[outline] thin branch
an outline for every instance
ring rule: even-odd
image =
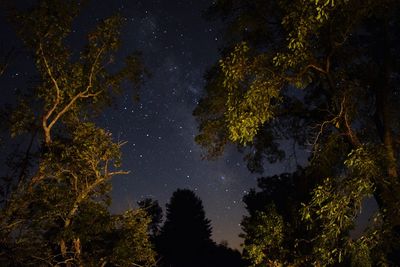
[[[126,175],[130,173],[130,171],[116,171],[114,172],[109,172],[108,174],[110,178],[110,176],[121,175]]]
[[[53,266],[52,262],[50,260],[43,258],[33,255],[31,257],[38,260],[42,261],[46,263],[50,266]]]
[[[347,129],[348,136],[349,136],[354,146],[355,145],[357,147],[361,145],[361,144],[358,138],[354,132],[351,127],[351,123],[350,123],[348,118],[347,111],[344,116],[345,125]]]
[[[103,45],[101,49],[99,51],[95,58],[94,62],[93,62],[89,76],[88,85],[86,89],[86,91],[87,93],[92,86],[93,78],[95,70],[95,66],[97,65],[99,59],[105,48],[105,45]]]
[[[116,172],[112,172],[108,173],[108,176],[103,176],[99,175],[96,171],[96,176],[98,177],[95,181],[83,190],[77,197],[73,205],[73,207],[68,214],[65,221],[64,227],[67,228],[70,224],[72,218],[75,214],[79,207],[80,203],[88,197],[90,193],[91,192],[98,186],[110,177],[114,175],[123,174],[127,174],[130,172],[122,171],[114,171]]]
[[[332,125],[337,121],[338,117],[335,117],[330,120],[325,121],[321,124],[317,125],[319,128],[319,130],[315,138],[313,143],[310,145],[315,146],[316,146],[319,140],[321,135],[323,134],[324,130],[327,125]]]
[[[139,267],[143,267],[145,266],[137,264],[133,262],[131,264],[134,266]]]
[[[11,59],[14,53],[15,49],[14,47],[12,48],[11,48],[9,52],[5,55],[4,59],[4,63],[0,65],[0,76],[4,74],[5,71],[8,67],[11,61]]]
[[[357,136],[352,129],[350,120],[348,116],[348,113],[346,109],[347,102],[347,98],[345,94],[342,100],[340,103],[340,109],[339,113],[330,120],[325,121],[319,126],[319,130],[312,145],[313,147],[317,147],[320,137],[323,133],[325,128],[329,125],[333,125],[337,128],[339,129],[339,126],[338,126],[334,124],[340,123],[339,122],[342,118],[344,122],[345,132],[342,134],[349,137],[350,141],[353,145],[357,147],[361,144]]]
[[[72,171],[67,169],[63,169],[62,168],[61,173],[67,173],[71,175],[74,179],[74,189],[77,193],[78,191],[78,176]]]
[[[314,64],[309,64],[309,66],[308,64],[304,70],[304,73],[303,74],[309,69],[311,68],[316,70],[324,74],[327,74],[327,70],[326,70],[321,67]]]
[[[107,177],[109,175],[108,168],[108,164],[109,160],[105,160],[104,169],[104,175]]]
[[[313,143],[312,142],[312,147],[316,147],[319,141],[320,137],[323,133],[325,128],[329,125],[333,125],[338,122],[344,112],[344,106],[345,96],[341,103],[339,114],[335,115],[332,119],[328,120],[322,122],[322,124],[316,125],[319,127],[319,131],[318,131]]]
[[[42,43],[40,42],[39,46],[39,50],[43,61],[46,68],[47,73],[49,76],[56,90],[56,99],[53,105],[53,106],[47,113],[44,117],[46,121],[47,121],[57,107],[60,101],[60,88],[57,81],[54,76],[49,65],[46,57],[43,50]]]

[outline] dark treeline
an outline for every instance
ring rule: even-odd
[[[194,192],[187,189],[177,189],[173,194],[167,206],[165,222],[160,226],[160,208],[157,201],[147,199],[139,203],[148,213],[155,223],[150,225],[154,246],[159,257],[158,266],[175,266],[179,267],[190,266],[196,267],[205,266],[229,266],[236,267],[245,266],[244,260],[242,260],[240,252],[232,249],[223,244],[217,245],[211,238],[212,233],[211,222],[206,217],[201,200],[196,196]]]

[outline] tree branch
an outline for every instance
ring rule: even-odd
[[[44,63],[44,65],[46,69],[46,71],[50,78],[56,90],[56,99],[54,103],[52,108],[43,116],[47,123],[47,121],[57,107],[60,101],[60,88],[57,81],[53,75],[51,69],[43,50],[42,44],[40,41],[39,46],[39,48],[40,54]]]

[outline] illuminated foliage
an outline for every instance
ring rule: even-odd
[[[128,210],[118,218],[117,223],[120,225],[117,227],[119,236],[117,243],[113,249],[112,258],[111,262],[116,266],[133,266],[137,265],[142,266],[155,266],[155,254],[152,248],[152,244],[149,240],[148,229],[148,225],[150,224],[150,220],[145,211],[140,209],[138,210]]]
[[[302,220],[298,211],[302,206],[302,202],[307,202],[309,198],[308,192],[315,182],[312,174],[306,169],[299,168],[296,172],[259,178],[258,183],[259,191],[252,189],[243,199],[249,215],[244,217],[241,224],[244,234],[241,235],[244,239],[243,255],[252,262],[254,266],[297,266],[310,265],[312,262],[309,256],[310,252],[309,237],[312,236],[312,231],[307,230],[308,224]]]
[[[259,126],[272,119],[274,114],[274,106],[278,104],[280,96],[279,92],[281,85],[280,79],[271,79],[271,76],[265,74],[269,70],[260,69],[265,60],[262,56],[258,58],[250,59],[248,54],[249,49],[245,42],[233,48],[235,49],[230,55],[220,62],[221,67],[224,78],[223,85],[227,90],[228,97],[226,102],[227,110],[226,115],[227,125],[229,132],[229,138],[233,141],[245,144],[252,141],[256,134]],[[241,86],[248,86],[247,91]]]
[[[246,233],[246,239],[249,244],[244,243],[244,256],[252,262],[252,266],[264,266],[266,259],[272,259],[277,258],[276,251],[280,251],[284,236],[284,223],[282,217],[276,212],[275,207],[271,206],[265,212],[256,211],[254,215],[250,217],[245,217],[242,222],[243,229]]]

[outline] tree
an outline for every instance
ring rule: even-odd
[[[302,204],[310,201],[309,192],[313,187],[316,180],[313,173],[306,169],[299,168],[293,173],[285,173],[268,177],[262,177],[258,179],[258,186],[261,191],[251,189],[249,193],[243,197],[243,201],[246,205],[248,215],[244,217],[241,224],[244,233],[240,236],[244,238],[243,250],[243,254],[246,259],[250,260],[253,266],[274,266],[275,263],[282,263],[286,266],[291,264],[304,265],[310,265],[309,256],[311,253],[308,240],[314,233],[308,229],[307,223],[302,220],[301,215],[298,211],[302,208]]]
[[[142,211],[128,211],[122,215],[112,216],[107,209],[110,203],[111,178],[116,175],[129,173],[120,168],[120,149],[123,143],[113,141],[111,133],[95,125],[93,119],[121,88],[120,83],[128,79],[136,88],[143,79],[145,72],[137,53],[127,57],[123,68],[115,72],[110,72],[109,67],[119,47],[119,37],[122,18],[115,16],[101,21],[93,31],[89,33],[85,48],[77,54],[65,43],[83,1],[49,1],[43,0],[23,10],[11,9],[12,3],[7,1],[9,14],[18,34],[29,50],[36,65],[39,83],[19,96],[18,105],[8,116],[11,136],[27,141],[26,150],[16,152],[9,162],[10,172],[2,184],[3,198],[0,214],[0,263],[5,266],[24,265],[63,265],[70,266],[118,264],[125,265],[139,263],[148,266],[154,264],[154,255],[147,234],[149,220]],[[105,236],[116,232],[117,240],[110,243]]]
[[[155,266],[155,254],[152,243],[150,241],[148,231],[148,226],[150,225],[151,221],[146,212],[141,209],[136,210],[129,210],[120,216],[117,217],[117,226],[110,237],[118,242],[113,247],[111,262],[114,266]]]
[[[159,204],[157,200],[154,200],[150,198],[145,199],[138,202],[139,207],[145,211],[150,218],[151,220],[149,227],[150,236],[154,239],[159,235],[160,231],[160,225],[162,221],[163,213],[162,209]]]
[[[177,189],[173,194],[167,206],[166,216],[166,220],[162,228],[158,241],[158,250],[162,258],[163,266],[211,266],[207,264],[207,258],[214,244],[211,238],[211,230],[210,221],[206,219],[205,214],[201,200],[191,190],[185,189]]]
[[[303,146],[311,150],[309,165],[319,176],[319,182],[311,192],[311,200],[304,205],[302,216],[315,230],[316,236],[309,240],[313,248],[313,264],[333,265],[352,255],[366,255],[370,263],[398,264],[400,213],[398,205],[400,193],[399,170],[399,148],[397,142],[399,134],[398,90],[396,85],[399,81],[399,2],[390,0],[380,1],[355,1],[351,0],[335,1],[287,1],[283,0],[267,1],[222,0],[215,1],[208,14],[222,18],[226,23],[226,44],[219,61],[207,76],[206,96],[200,102],[194,113],[198,117],[200,133],[195,139],[213,155],[222,153],[225,144],[229,142],[252,147],[255,153],[249,158],[260,166],[265,158],[271,162],[282,159],[283,149],[279,144],[279,140],[294,139],[297,146]],[[348,232],[353,226],[363,199],[372,194],[379,205],[379,213],[374,226],[357,240],[350,238]]]

